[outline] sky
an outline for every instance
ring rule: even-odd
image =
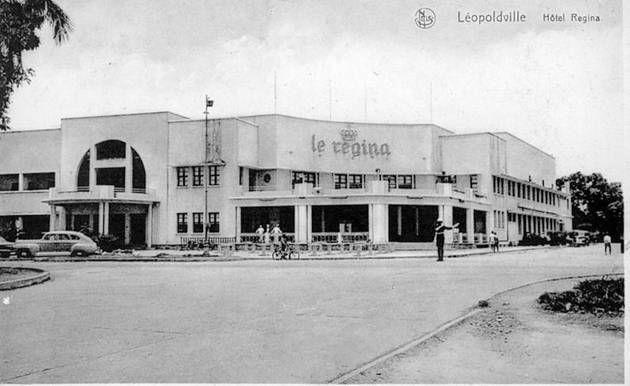
[[[193,118],[202,118],[206,93],[215,101],[211,116],[220,117],[274,112],[308,118],[397,123],[434,123],[455,132],[508,131],[556,157],[558,176],[574,172],[600,172],[610,180],[619,181],[625,176],[623,121],[622,1],[547,0],[521,1],[431,1],[312,1],[134,0],[120,1],[56,0],[72,19],[74,30],[65,44],[55,46],[48,29],[42,30],[41,48],[25,55],[25,63],[36,70],[34,78],[15,92],[9,112],[13,130],[59,128],[61,118],[167,110]],[[527,17],[524,23],[463,23],[458,20],[466,16],[486,13],[518,11]],[[435,14],[435,25],[422,30],[413,22],[418,8],[430,8]],[[572,14],[597,16],[601,21],[584,23],[570,21]],[[544,22],[543,14],[564,14],[565,22]]]

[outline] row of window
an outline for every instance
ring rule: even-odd
[[[55,186],[55,172],[50,172],[48,173],[27,173],[23,174],[23,190],[46,190]],[[0,174],[0,191],[19,191],[19,185],[20,174]]]
[[[559,198],[555,193],[518,182],[505,179],[501,177],[493,176],[493,191],[495,194],[504,195],[507,190],[507,195],[509,196],[526,199],[528,200],[555,206],[559,206]]]
[[[206,167],[202,166],[184,167],[176,167],[177,183],[177,187],[188,187],[191,181],[193,187],[203,186],[206,174],[208,175],[208,185],[219,185],[220,181],[220,171],[218,166],[214,165],[207,167],[207,173],[204,173],[206,171]]]
[[[388,181],[388,185],[389,189],[413,189],[414,184],[414,180],[413,175],[383,175],[383,180]]]
[[[364,176],[360,174],[334,174],[334,189],[362,189],[364,182]]]
[[[529,233],[539,234],[543,234],[550,231],[557,231],[562,230],[561,224],[557,220],[553,219],[535,216],[526,215],[518,214],[512,214],[513,221],[518,223],[518,234]]]
[[[189,232],[189,213],[177,213],[177,233],[185,234]],[[203,212],[192,212],[192,233],[203,233]],[[220,231],[219,222],[219,212],[208,212],[208,232],[217,233]]]
[[[506,228],[506,213],[507,212],[503,211],[494,210],[493,212],[494,216],[494,224],[495,228],[502,229]]]

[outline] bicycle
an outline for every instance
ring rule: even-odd
[[[289,259],[287,260],[296,259],[300,258],[299,250],[297,252],[294,246],[288,245],[286,250],[283,251],[280,244],[275,244],[274,249],[272,253],[272,259],[274,260]]]

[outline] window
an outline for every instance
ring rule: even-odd
[[[203,167],[199,166],[194,166],[196,167],[192,167],[192,185],[195,186],[203,186]]]
[[[313,187],[318,186],[317,181],[317,174],[313,172],[293,172],[292,175],[292,184],[295,188],[295,184],[302,183],[309,183],[315,186]]]
[[[470,176],[470,188],[476,191],[478,187],[478,175],[475,174]]]
[[[55,173],[31,173],[23,175],[24,181],[24,190],[43,190],[48,189],[55,186]]]
[[[239,167],[239,185],[243,185],[243,181],[244,169],[243,167]]]
[[[528,185],[526,189],[527,193],[527,199],[530,200],[531,200],[531,187],[529,186]]]
[[[177,213],[177,233],[188,233],[188,218],[187,213]]]
[[[96,160],[111,159],[124,159],[126,156],[126,145],[124,142],[117,140],[109,140],[100,143],[96,145]]]
[[[350,174],[349,177],[349,188],[352,189],[362,189],[363,187],[363,175],[355,174]]]
[[[398,175],[398,188],[401,189],[412,189],[413,187],[413,180],[412,175]]]
[[[219,167],[215,165],[216,166],[209,166],[209,174],[208,185],[219,185]]]
[[[180,187],[186,187],[188,184],[188,168],[184,167],[178,167],[176,168],[177,172],[177,186]]]
[[[125,184],[125,174],[126,172],[124,167],[117,168],[96,168],[96,185],[113,185],[114,187],[124,189],[126,185]]]
[[[387,181],[389,189],[396,189],[397,187],[397,176],[395,175],[383,175],[382,178],[383,181]]]
[[[347,184],[347,175],[345,174],[334,174],[334,183],[335,189],[347,189],[348,185]]]
[[[199,212],[196,212],[192,214],[193,226],[193,233],[203,233],[203,213]]]
[[[220,231],[219,220],[219,212],[209,212],[208,215],[208,232],[218,233]]]
[[[2,174],[4,175],[0,175],[0,191],[18,191],[19,189],[19,174]]]

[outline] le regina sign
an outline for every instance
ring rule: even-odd
[[[389,143],[375,143],[357,139],[358,135],[357,131],[349,128],[340,130],[340,140],[330,140],[318,139],[316,135],[312,135],[311,143],[312,147],[312,152],[321,157],[326,152],[349,157],[352,159],[369,159],[382,158],[387,159],[392,155]]]

